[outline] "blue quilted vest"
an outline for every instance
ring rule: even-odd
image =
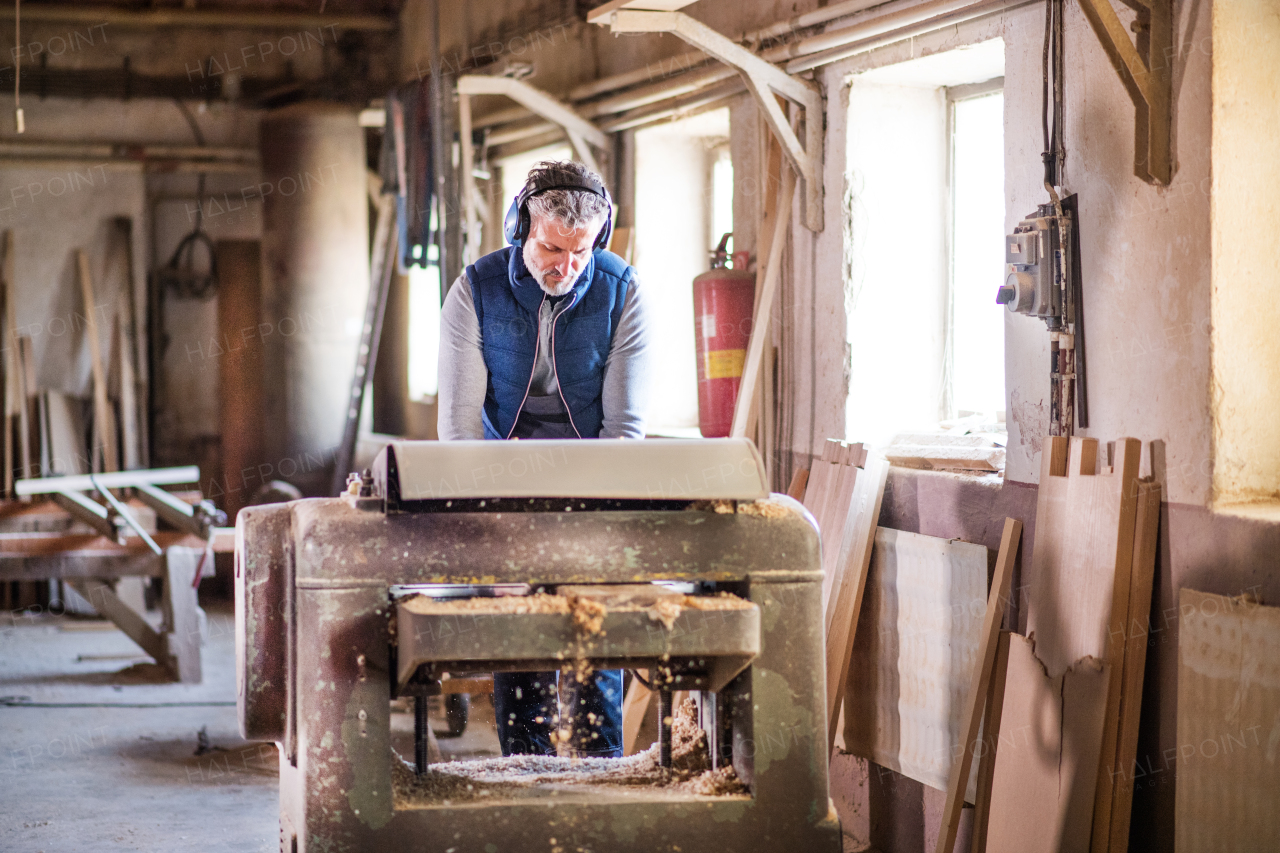
[[[485,256],[466,269],[482,337],[482,352],[489,376],[482,418],[487,439],[507,439],[512,433],[532,379],[538,342],[539,310],[546,295],[526,269],[518,248],[510,246]],[[578,437],[597,438],[603,425],[602,389],[605,364],[635,270],[615,254],[602,250],[595,252],[571,293],[570,303],[556,319],[553,334],[553,353],[560,392]]]

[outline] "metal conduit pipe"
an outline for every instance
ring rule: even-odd
[[[785,71],[794,74],[938,29],[1026,5],[1034,0],[937,0],[920,4],[904,0],[878,6],[873,13],[822,34],[770,49],[760,55],[767,61],[786,64]],[[588,118],[597,118],[613,113],[624,113],[621,119],[602,123],[602,128],[610,132],[648,123],[626,115],[626,111],[646,106],[659,105],[653,114],[673,115],[680,109],[666,106],[667,101],[688,96],[736,75],[734,70],[722,65],[682,73],[650,87],[593,104],[575,105]],[[504,129],[489,135],[491,145],[508,144],[550,131],[553,127],[544,121],[516,128]],[[867,8],[865,0],[853,1],[792,18],[787,24],[837,10],[839,15],[849,14],[853,7]],[[588,84],[597,87],[624,77],[644,79],[647,68]],[[501,116],[509,122],[517,118],[517,110],[503,110]],[[748,39],[762,33],[778,31],[783,23],[749,34]],[[477,120],[477,126],[492,126],[499,123],[486,117]],[[528,110],[519,111],[528,117]],[[821,21],[810,21],[810,26]]]
[[[743,40],[750,41],[760,41],[780,37],[797,30],[819,25],[845,16],[854,14],[882,4],[883,0],[848,0],[843,2],[792,17],[751,33]]]
[[[684,114],[700,111],[704,107],[737,95],[747,89],[740,79],[735,78],[712,88],[676,99],[674,103],[666,102],[627,113],[601,125],[602,129],[609,133],[638,128],[669,120]]]
[[[659,78],[659,82],[645,91],[658,95],[665,85],[673,90],[682,87],[686,74],[694,73],[696,66],[706,63],[709,58],[701,51],[695,50],[670,58],[648,63],[644,67],[581,84],[570,90],[566,99],[571,103],[579,103],[595,97]],[[847,0],[842,3],[796,16],[741,36],[737,41],[751,43],[779,37],[795,30],[814,26],[865,10],[876,5],[879,0]],[[521,107],[514,107],[476,118],[473,122],[474,127],[493,126],[529,117],[532,113]],[[641,104],[635,103],[587,114],[601,115],[607,112],[621,112]],[[884,5],[896,8],[905,4],[895,2]],[[651,96],[644,103],[651,103],[662,98]],[[672,75],[673,69],[683,69],[684,73]],[[710,85],[719,80],[706,80],[702,85]]]
[[[902,8],[899,4],[894,4],[896,8],[827,32],[773,48],[761,55],[768,61],[777,63],[797,57],[808,56],[925,22],[931,22],[943,16],[971,7],[991,5],[973,0],[931,0]]]
[[[538,120],[529,122],[514,123],[488,134],[486,138],[487,145],[491,148],[503,145],[533,136],[559,130],[558,126],[546,121]]]
[[[730,78],[737,76],[737,71],[731,67],[717,63],[709,67],[684,73],[674,80],[630,91],[612,98],[582,106],[578,110],[589,118],[620,113],[670,98],[685,95]]]
[[[672,69],[680,68],[689,69],[696,65],[707,61],[708,57],[698,49],[666,60],[658,60],[641,68],[582,84],[570,90],[568,97],[570,101],[581,101],[647,81],[652,81],[656,76],[660,78],[666,75],[660,71],[664,67]],[[659,73],[655,75],[653,69],[655,63],[659,69]]]
[[[910,38],[915,38],[944,28],[991,15],[998,14],[1028,5],[1039,0],[990,0],[990,2],[968,3],[966,7],[949,15],[934,18],[880,35],[860,33],[858,37],[826,51],[800,57],[787,63],[785,69],[788,73],[795,74],[861,54]]]

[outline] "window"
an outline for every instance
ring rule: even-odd
[[[882,446],[900,432],[936,430],[941,422],[975,412],[987,423],[1000,419],[1004,408],[1003,309],[994,302],[1003,272],[1004,199],[1001,80],[1003,72],[1003,42],[995,40],[855,75],[851,82],[848,123],[849,205],[846,241],[849,310],[850,390],[846,412],[847,436]]]
[[[438,357],[441,307],[439,267],[434,265],[426,268],[414,266],[409,269],[409,284],[408,388],[411,401],[436,396],[438,389]]]
[[[951,122],[951,225],[950,232],[951,262],[948,343],[946,416],[952,418],[979,415],[998,418],[1005,408],[1004,357],[1004,311],[994,304],[994,294],[1004,275],[1003,94],[980,85],[976,87],[954,87],[947,89]]]

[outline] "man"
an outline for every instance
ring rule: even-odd
[[[606,250],[610,229],[610,198],[599,176],[575,162],[539,162],[507,213],[504,230],[510,246],[479,259],[453,284],[443,305],[439,370],[439,434],[441,439],[642,438],[646,395],[647,331],[641,294],[633,267]],[[494,700],[503,755],[556,753],[552,731],[557,709],[555,672],[494,674]],[[598,672],[582,683],[566,675],[566,730],[571,749],[579,755],[621,757],[621,671]]]

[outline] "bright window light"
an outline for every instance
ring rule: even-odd
[[[439,348],[441,303],[438,265],[424,268],[415,265],[409,269],[409,299],[408,382],[410,398],[414,400],[436,396],[438,389],[438,352]]]
[[[974,412],[994,416],[1005,409],[1004,356],[1004,309],[994,303],[994,294],[1003,277],[1004,195],[1003,133],[1003,96],[1000,92],[953,102],[952,198],[953,214],[950,364],[952,415],[961,417]]]
[[[734,175],[732,162],[728,148],[724,147],[717,151],[712,170],[712,199],[710,243],[715,246],[724,234],[733,231],[733,185]],[[732,241],[729,248],[734,248]]]

